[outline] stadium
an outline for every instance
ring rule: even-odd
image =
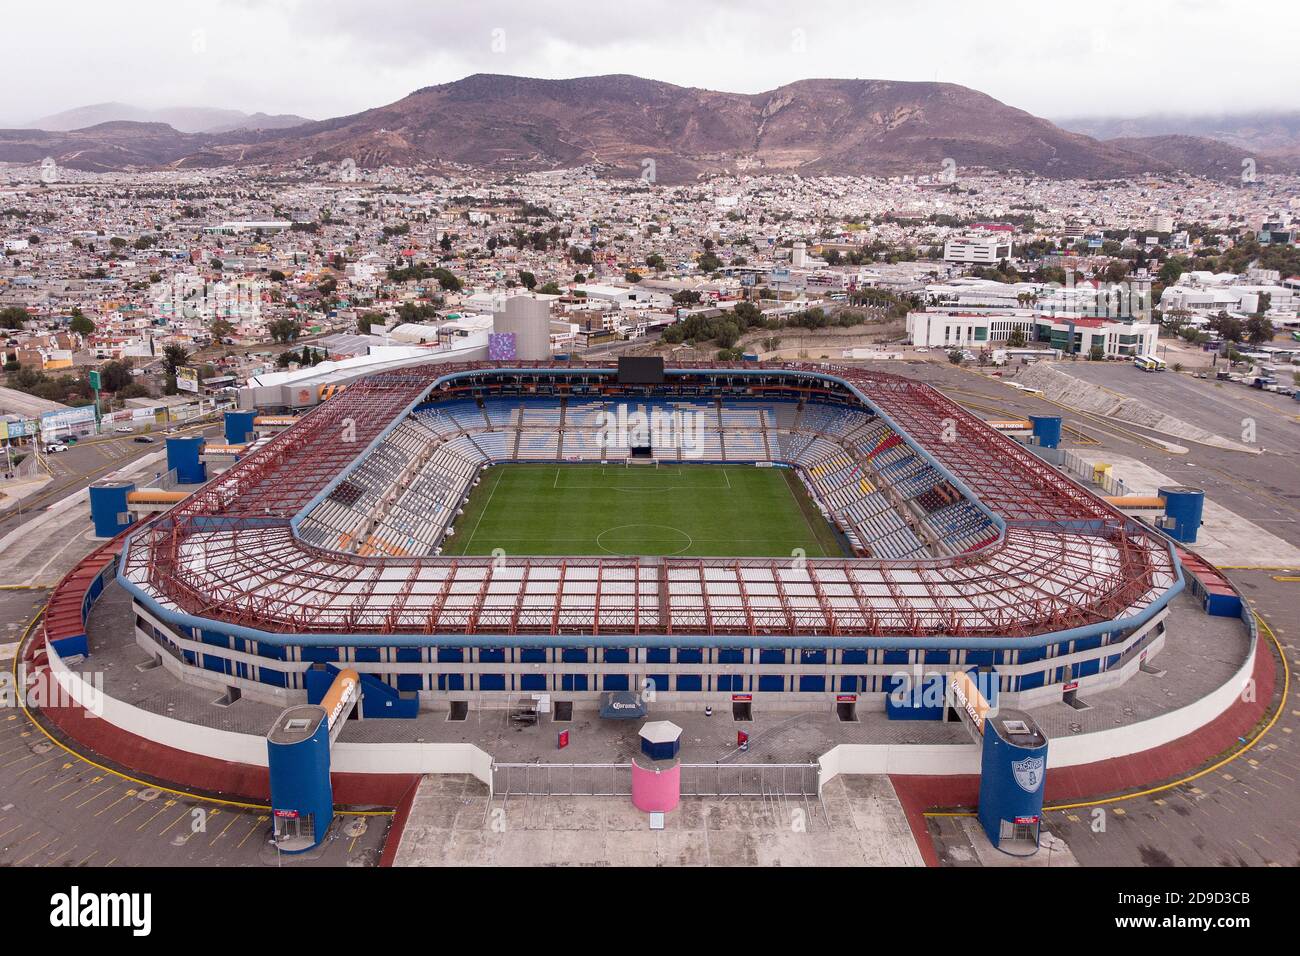
[[[1183,582],[1170,544],[1112,509],[928,386],[890,375],[813,366],[671,368],[641,383],[611,367],[479,365],[416,367],[357,382],[123,543],[117,577],[131,594],[139,636],[202,680],[287,704],[302,694],[312,664],[353,666],[397,707],[504,706],[512,695],[544,692],[594,704],[602,692],[651,690],[660,706],[748,695],[753,707],[808,707],[852,695],[867,708],[882,708],[904,673],[938,675],[959,667],[996,668],[1005,703],[1023,705],[1056,693],[1065,682],[1101,676],[1161,637],[1162,611]]]
[[[624,357],[615,364],[492,362],[410,365],[330,385],[302,415],[226,412],[226,443],[169,437],[167,459],[189,490],[143,490],[112,480],[90,489],[91,515],[102,543],[54,587],[38,636],[21,653],[27,683],[52,677],[64,701],[40,709],[62,733],[110,760],[160,781],[271,801],[277,848],[297,853],[321,845],[340,805],[398,806],[420,775],[459,774],[503,802],[512,794],[630,795],[638,810],[671,810],[682,796],[817,799],[835,777],[887,774],[901,793],[927,779],[950,782],[916,801],[979,804],[980,824],[997,850],[1035,852],[1046,790],[1069,795],[1106,789],[1120,759],[1184,761],[1255,718],[1242,689],[1267,678],[1252,615],[1229,582],[1180,543],[1195,539],[1201,491],[1167,487],[1164,519],[1130,518],[1052,465],[1057,418],[1042,418],[1015,441],[924,382],[858,367],[790,362],[687,365]],[[201,458],[235,462],[208,480]]]

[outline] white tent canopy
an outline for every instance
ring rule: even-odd
[[[639,732],[640,737],[653,744],[671,743],[677,741],[682,733],[682,728],[669,721],[651,721],[642,726]]]

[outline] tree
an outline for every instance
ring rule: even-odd
[[[1240,319],[1230,315],[1225,311],[1221,311],[1209,320],[1209,327],[1217,332],[1226,340],[1230,342],[1240,342],[1244,336],[1244,325]]]
[[[1022,330],[1018,329],[1014,329],[1009,335],[1007,342],[1008,348],[1023,348],[1025,345],[1025,336]]]
[[[666,264],[662,256],[657,253],[651,253],[645,257],[644,261],[646,266],[658,272],[662,271],[666,268]]]
[[[444,268],[438,268],[433,270],[432,277],[437,279],[441,288],[445,291],[460,291],[463,286],[461,280],[448,270]]]
[[[447,233],[444,232],[439,242],[439,246],[444,253],[450,251],[452,247],[452,241]]]
[[[519,281],[527,289],[531,290],[537,285],[537,278],[533,272],[521,270],[519,273]]]
[[[1162,323],[1172,334],[1176,335],[1180,334],[1185,324],[1192,314],[1189,310],[1180,307],[1171,309],[1162,316]]]
[[[292,319],[283,318],[270,322],[267,326],[267,330],[271,336],[273,341],[279,343],[289,343],[296,339],[300,333],[300,325]]]
[[[363,335],[370,334],[373,326],[377,324],[382,325],[386,324],[384,316],[376,312],[368,312],[360,315],[357,320],[357,329],[358,333]]]
[[[957,365],[961,365],[964,359],[964,353],[959,349],[953,349],[948,354],[948,358],[951,364]]]
[[[95,330],[95,325],[89,318],[84,315],[80,309],[74,307],[71,313],[71,318],[69,324],[69,329],[73,332],[84,337],[93,334]]]
[[[276,363],[279,368],[285,369],[297,360],[296,354],[290,351],[284,351],[277,356]]]
[[[1260,345],[1272,341],[1275,331],[1272,322],[1258,314],[1247,319],[1245,326],[1245,334],[1248,342],[1252,345]]]
[[[642,280],[641,274],[635,270],[630,270],[626,272],[624,277],[626,281],[633,284],[638,283]]]
[[[176,344],[164,346],[163,355],[163,365],[167,376],[174,378],[179,367],[184,365],[188,362],[190,355],[184,347]]]
[[[31,316],[24,308],[13,306],[0,309],[0,328],[15,330],[22,329]]]
[[[100,368],[101,389],[117,393],[132,383],[131,368],[129,360],[124,361],[109,361]]]
[[[215,342],[219,342],[231,336],[235,330],[235,327],[229,320],[219,317],[212,322],[209,328]]]
[[[562,295],[563,292],[556,282],[548,282],[538,290],[541,294],[550,295]]]
[[[1089,361],[1103,361],[1105,357],[1104,347],[1099,342],[1091,346],[1089,353]]]
[[[721,268],[722,264],[721,260],[711,251],[707,251],[700,256],[698,263],[698,268],[703,272],[714,272]]]

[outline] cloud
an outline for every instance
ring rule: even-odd
[[[553,77],[627,72],[689,86],[755,93],[801,78],[826,76],[946,81],[968,85],[1035,114],[1052,116],[1295,109],[1294,90],[1300,87],[1300,60],[1272,53],[1261,37],[1261,16],[1267,15],[1269,36],[1300,33],[1300,4],[1269,4],[1244,18],[1231,5],[1191,0],[1150,0],[1143,4],[1098,0],[1082,15],[1074,8],[1028,0],[1011,0],[992,6],[945,0],[866,2],[862,0],[663,0],[586,4],[492,0],[196,0],[101,2],[64,0],[52,12],[38,4],[6,8],[9,75],[25,79],[0,89],[0,116],[15,122],[94,101],[119,100],[145,106],[202,105],[328,117],[382,105],[419,88],[482,71]],[[1206,57],[1208,37],[1218,51],[1238,51],[1247,68],[1218,68]]]

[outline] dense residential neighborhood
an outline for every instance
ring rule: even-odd
[[[511,297],[526,296],[545,304],[551,355],[597,348],[685,350],[698,357],[852,356],[855,350],[914,346],[982,363],[1009,345],[1089,358],[1132,358],[1174,342],[1226,351],[1271,344],[1299,328],[1300,258],[1296,244],[1300,186],[1289,176],[1234,183],[1179,176],[1104,182],[1011,178],[977,170],[894,177],[717,176],[688,186],[601,177],[589,167],[488,178],[470,169],[453,176],[404,168],[304,163],[263,169],[89,174],[65,168],[8,166],[0,176],[0,318],[6,386],[72,407],[94,401],[87,373],[102,370],[99,415],[152,413],[148,402],[194,388],[219,397],[252,382],[285,381],[324,362],[369,363],[485,355],[494,319]]]

